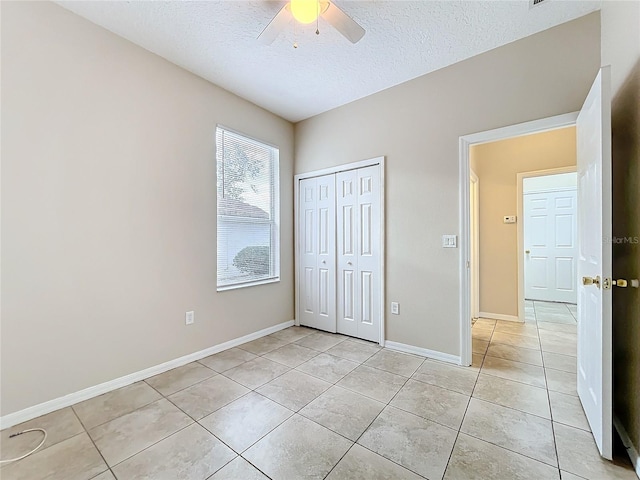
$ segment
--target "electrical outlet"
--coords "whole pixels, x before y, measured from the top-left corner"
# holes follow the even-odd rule
[[[399,315],[399,303],[397,302],[391,302],[391,313],[395,315]]]
[[[514,215],[509,215],[511,216],[504,216],[503,222],[506,224],[512,224],[516,223],[517,219],[518,218]]]
[[[195,315],[194,311],[188,311],[190,312],[186,312],[185,319],[185,323],[186,325],[190,325],[194,323],[195,321]]]

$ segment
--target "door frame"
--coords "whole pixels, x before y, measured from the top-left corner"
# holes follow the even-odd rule
[[[525,322],[525,303],[524,272],[524,204],[523,179],[529,178],[567,173],[577,173],[577,165],[574,166],[562,167],[517,173],[517,220],[517,237],[517,247],[518,257],[517,266],[518,284],[517,288],[518,300],[518,318],[520,322]]]
[[[465,135],[459,137],[459,189],[460,249],[459,253],[460,303],[460,365],[468,366],[472,364],[471,303],[470,252],[470,162],[469,150],[471,146],[516,137],[558,129],[575,125],[579,111],[563,114],[486,131]],[[521,316],[520,305],[518,315]]]
[[[479,230],[479,202],[480,198],[479,193],[479,178],[475,172],[470,167],[470,182],[474,183],[475,187],[473,191],[473,196],[470,195],[470,201],[473,200],[473,211],[470,210],[470,222],[474,223],[473,236],[469,238],[471,243],[470,250],[471,288],[471,297],[472,301],[471,306],[471,317],[479,316],[480,310],[479,303],[480,293],[479,270],[479,253],[480,255],[479,244],[480,237]]]
[[[294,324],[299,327],[300,323],[299,307],[300,305],[299,296],[300,292],[299,283],[299,269],[298,271],[300,249],[298,232],[299,224],[298,216],[299,186],[300,180],[332,174],[366,167],[375,166],[379,166],[380,190],[380,274],[379,278],[380,286],[380,297],[379,301],[380,309],[380,324],[379,343],[383,348],[385,344],[385,326],[386,322],[385,297],[385,181],[384,171],[385,156],[381,156],[373,158],[313,171],[298,174],[294,175],[294,255],[295,293],[294,297],[295,305],[295,315]]]

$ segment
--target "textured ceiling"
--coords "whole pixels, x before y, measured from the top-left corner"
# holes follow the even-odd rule
[[[530,9],[528,0],[504,1],[380,1],[336,0],[336,4],[366,29],[367,33],[355,46],[321,20],[319,37],[315,35],[315,25],[307,26],[291,23],[272,45],[264,45],[255,39],[285,2],[258,0],[246,1],[215,0],[211,1],[58,1],[60,5],[192,72],[291,121],[299,121],[478,54],[587,14],[600,8],[600,1],[550,0]],[[294,40],[300,45],[296,50],[292,46]]]

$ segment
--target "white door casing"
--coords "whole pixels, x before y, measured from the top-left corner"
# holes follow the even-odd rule
[[[479,317],[480,308],[479,305],[480,288],[479,277],[479,177],[470,169],[470,263],[470,278],[471,286],[470,290],[471,298],[471,318],[475,318]]]
[[[299,312],[301,325],[312,327],[331,332],[336,332],[335,311],[336,288],[335,279],[336,270],[335,245],[335,175],[300,180],[299,188],[298,231],[300,246],[299,298],[300,304]]]
[[[378,165],[337,173],[336,177],[337,193],[338,296],[337,332],[376,342],[380,340],[380,256],[380,181]]]
[[[577,225],[576,188],[524,194],[523,211],[524,249],[525,247],[524,264],[525,299],[532,300],[573,303],[577,303]]]
[[[603,67],[598,74],[576,121],[578,193],[578,239],[579,245],[578,268],[578,332],[577,351],[578,373],[577,385],[578,393],[598,448],[602,456],[608,459],[612,458],[612,294],[606,283],[612,277],[611,222],[611,130],[610,67]],[[582,278],[599,280],[598,284],[583,285]]]

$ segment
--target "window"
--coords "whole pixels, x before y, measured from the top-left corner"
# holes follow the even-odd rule
[[[218,126],[216,133],[217,191],[217,286],[219,291],[273,281],[279,281],[279,220],[278,149]]]

